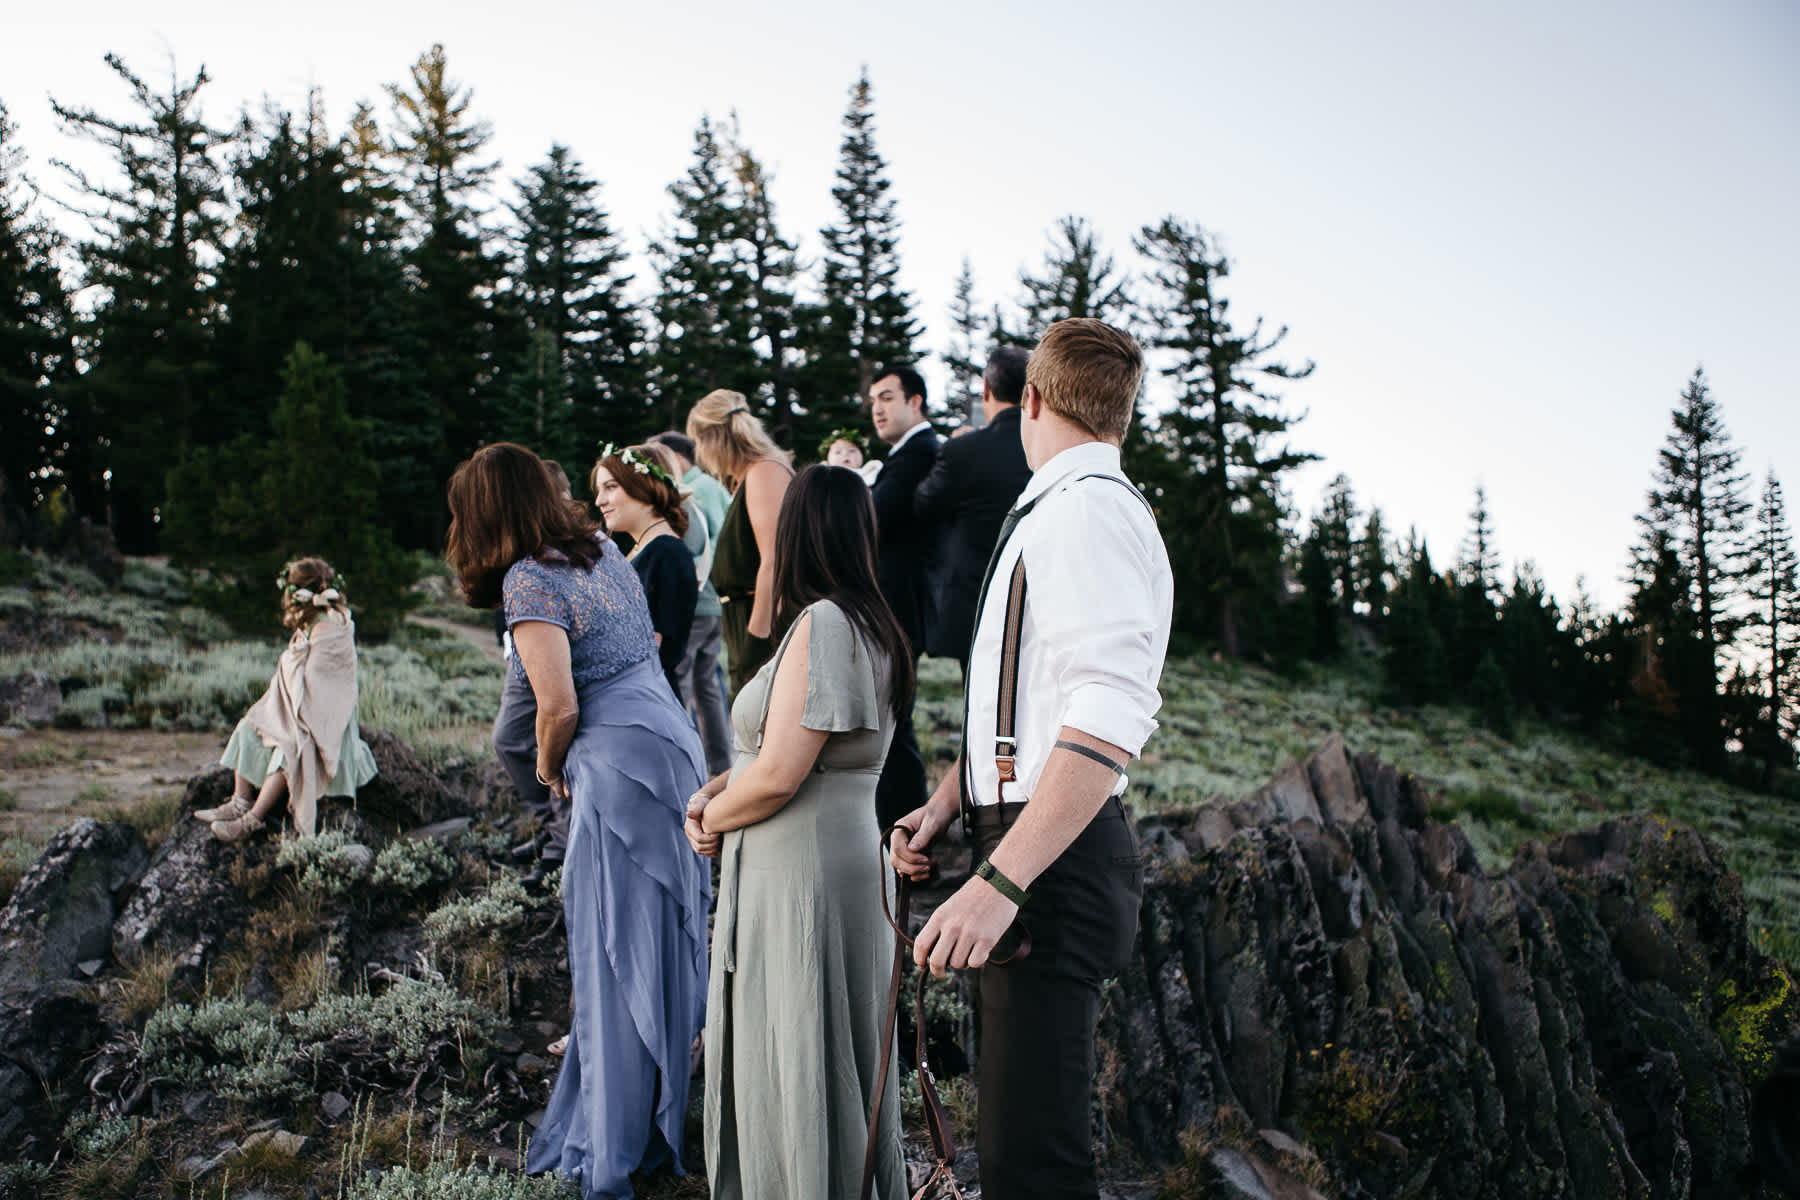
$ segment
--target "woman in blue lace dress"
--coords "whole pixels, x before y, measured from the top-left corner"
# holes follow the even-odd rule
[[[635,571],[580,507],[555,494],[539,458],[520,446],[503,443],[485,447],[460,466],[450,481],[448,554],[472,607],[501,605],[518,653],[513,670],[523,670],[537,701],[538,777],[571,808],[562,882],[572,988],[573,1028],[549,1105],[531,1143],[526,1169],[580,1178],[583,1197],[630,1197],[630,1173],[669,1165],[679,1175],[693,1042],[704,1020],[709,876],[682,833],[684,803],[705,778],[699,737],[663,677],[644,594]]]

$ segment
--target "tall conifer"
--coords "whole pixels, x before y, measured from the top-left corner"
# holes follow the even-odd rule
[[[130,91],[136,112],[123,118],[52,102],[52,109],[67,130],[110,153],[118,174],[109,182],[68,167],[95,232],[79,248],[85,286],[97,289],[99,299],[82,331],[89,367],[69,392],[77,426],[92,434],[67,447],[63,473],[77,508],[91,516],[108,515],[123,551],[146,554],[156,549],[158,513],[173,452],[230,437],[243,430],[249,416],[233,406],[214,403],[212,337],[218,310],[211,265],[220,251],[226,216],[220,159],[228,138],[205,123],[198,96],[210,79],[203,68],[184,83],[173,72],[166,90],[156,89],[110,53],[104,61]]]
[[[553,143],[546,158],[519,180],[515,214],[513,292],[528,335],[525,357],[511,372],[505,409],[495,427],[499,436],[519,441],[575,469],[593,457],[598,442],[636,440],[652,423],[641,360],[642,332],[624,290],[630,280],[625,255],[598,200],[598,186],[566,146]]]
[[[1763,661],[1767,681],[1757,747],[1769,773],[1777,766],[1791,766],[1794,760],[1793,740],[1800,731],[1800,598],[1800,565],[1786,511],[1783,489],[1772,470],[1765,477],[1753,519],[1749,574],[1746,583],[1746,638]]]
[[[899,222],[884,159],[876,145],[872,86],[865,68],[851,88],[833,196],[837,206],[837,220],[820,231],[824,245],[818,303],[803,312],[803,341],[806,352],[809,400],[829,425],[857,423],[877,365],[911,360],[920,329],[912,314],[912,297],[900,283]]]
[[[650,250],[660,281],[655,307],[656,346],[653,372],[659,415],[666,424],[680,428],[691,405],[712,389],[729,388],[754,397],[759,379],[751,335],[750,284],[739,243],[741,216],[732,196],[731,164],[713,122],[704,115],[695,130],[693,157],[685,174],[667,189],[675,202],[674,218]]]
[[[1155,495],[1178,570],[1177,621],[1191,629],[1209,631],[1228,655],[1249,649],[1259,615],[1272,613],[1281,599],[1285,507],[1282,485],[1286,472],[1318,456],[1292,448],[1286,436],[1300,417],[1285,412],[1270,383],[1307,378],[1313,363],[1293,365],[1274,357],[1288,334],[1285,327],[1267,333],[1259,317],[1246,332],[1234,328],[1222,287],[1230,264],[1205,229],[1170,217],[1143,229],[1134,244],[1148,262],[1146,312],[1150,348],[1161,353],[1161,371],[1174,390],[1175,407],[1128,444],[1134,473]]]
[[[67,294],[54,260],[62,244],[51,226],[33,211],[34,191],[22,173],[23,154],[14,141],[16,130],[0,103],[0,504],[28,511],[39,505],[51,483],[49,474],[58,460],[60,439],[67,434],[58,405],[58,386],[73,378],[74,354]]]
[[[1695,667],[1676,696],[1687,721],[1690,748],[1702,766],[1717,770],[1723,763],[1723,726],[1719,701],[1720,651],[1731,643],[1741,620],[1735,603],[1745,570],[1746,519],[1751,509],[1740,451],[1732,444],[1702,370],[1696,368],[1671,415],[1672,427],[1659,454],[1644,512],[1637,517],[1641,537],[1633,555],[1638,576],[1662,586],[1680,585],[1680,611],[1691,619],[1691,636],[1697,640]],[[1651,621],[1663,623],[1678,610],[1672,604],[1651,613]],[[1661,558],[1672,553],[1680,572],[1671,578]]]
[[[1021,305],[1027,332],[1035,339],[1053,322],[1074,317],[1094,317],[1115,325],[1125,324],[1131,303],[1123,274],[1117,269],[1113,256],[1100,248],[1098,236],[1085,218],[1071,215],[1061,218],[1049,238],[1050,245],[1039,273],[1021,272],[1024,297]]]
[[[515,331],[501,328],[502,313],[495,306],[495,288],[502,272],[499,257],[488,248],[478,206],[498,165],[484,156],[492,129],[471,115],[473,91],[450,77],[443,45],[437,43],[411,66],[407,83],[387,86],[395,127],[390,144],[400,166],[411,233],[405,259],[414,282],[410,323],[423,351],[416,365],[434,410],[432,470],[440,478],[447,477],[454,465],[478,446],[488,432],[490,406],[497,398],[496,376],[504,345]],[[446,517],[434,512],[434,533],[440,535]]]

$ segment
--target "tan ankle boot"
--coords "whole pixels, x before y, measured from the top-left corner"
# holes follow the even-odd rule
[[[206,822],[225,821],[235,820],[247,814],[252,806],[250,800],[234,794],[227,802],[214,808],[198,810],[192,814],[195,819]]]
[[[234,843],[243,840],[263,828],[265,821],[251,812],[247,812],[243,815],[230,821],[216,820],[211,823],[211,830],[215,838],[221,842]]]

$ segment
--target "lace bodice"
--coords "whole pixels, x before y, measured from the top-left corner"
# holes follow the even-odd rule
[[[570,643],[572,675],[576,686],[607,678],[627,667],[657,655],[648,605],[637,573],[609,539],[601,539],[601,558],[586,572],[555,551],[545,551],[548,563],[525,557],[512,565],[505,574],[502,590],[503,611],[509,628],[523,620],[543,621],[565,629]],[[522,673],[521,661],[515,654],[510,670]]]

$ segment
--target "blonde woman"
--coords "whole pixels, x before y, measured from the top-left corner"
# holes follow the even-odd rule
[[[325,560],[311,556],[287,564],[278,575],[281,620],[291,637],[267,690],[237,725],[220,761],[234,770],[234,796],[218,808],[197,811],[194,816],[209,823],[216,839],[237,842],[260,830],[284,796],[289,799],[296,829],[302,837],[314,835],[318,801],[323,796],[352,796],[378,772],[371,751],[361,738],[357,721],[358,686],[354,623],[334,570]]]
[[[790,455],[775,444],[740,393],[722,389],[710,393],[695,404],[687,419],[686,432],[694,440],[698,466],[719,479],[733,495],[718,537],[711,577],[722,606],[723,634],[734,693],[746,683],[774,651],[770,638],[774,620],[774,541],[782,502],[793,474]]]

